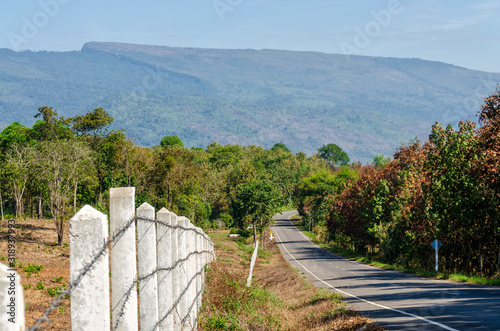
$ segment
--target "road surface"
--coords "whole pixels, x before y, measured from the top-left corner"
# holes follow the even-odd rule
[[[312,243],[302,232],[297,229],[289,219],[295,212],[287,212],[275,216],[276,222],[272,229],[283,255],[291,265],[304,273],[310,282],[316,286],[333,290],[343,295],[348,305],[361,314],[373,320],[378,324],[390,330],[500,330],[500,287],[491,287],[458,283],[429,279],[409,274],[385,270],[345,259],[337,255],[332,254]]]

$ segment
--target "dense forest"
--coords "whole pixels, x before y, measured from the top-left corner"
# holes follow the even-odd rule
[[[349,156],[336,144],[325,144],[309,159],[304,153],[293,154],[284,143],[277,143],[269,150],[259,146],[223,145],[214,142],[203,148],[185,148],[181,139],[173,135],[166,136],[153,147],[136,146],[127,136],[125,130],[110,130],[113,119],[104,109],[98,108],[83,115],[65,118],[49,107],[41,107],[35,115],[36,122],[30,129],[16,121],[0,132],[0,205],[2,217],[48,217],[54,221],[58,230],[58,243],[62,242],[67,221],[82,205],[89,204],[107,213],[110,187],[136,186],[136,205],[148,202],[158,208],[164,207],[178,214],[187,216],[197,225],[206,229],[240,228],[244,231],[250,223],[254,225],[255,235],[261,234],[271,221],[274,213],[283,208],[297,208],[306,226],[325,242],[389,262],[422,269],[432,269],[433,261],[431,243],[436,237],[444,244],[439,253],[445,270],[492,276],[499,273],[500,263],[500,156],[500,94],[496,93],[486,99],[479,116],[479,123],[461,122],[457,129],[435,123],[427,142],[416,140],[399,147],[392,159],[378,154],[371,164],[351,163]]]
[[[278,143],[268,150],[258,146],[223,145],[213,142],[205,148],[185,148],[180,138],[176,136],[166,136],[154,147],[142,147],[133,144],[123,130],[108,130],[114,119],[100,107],[83,115],[67,118],[58,115],[57,111],[50,107],[40,107],[36,116],[37,122],[29,129],[17,121],[9,125],[0,133],[0,206],[2,217],[47,217],[53,219],[57,227],[59,244],[61,244],[68,219],[83,205],[90,204],[103,212],[107,212],[110,187],[135,186],[137,207],[145,201],[158,208],[164,207],[180,215],[188,216],[196,225],[205,228],[226,228],[233,227],[246,228],[247,223],[254,223],[256,231],[261,233],[281,206],[290,206],[293,192],[300,178],[313,170],[328,168],[327,162],[317,156],[307,158],[304,153],[292,154],[284,144]]]
[[[432,270],[434,254],[430,244],[437,237],[443,244],[439,254],[445,271],[452,273],[457,272],[490,276],[500,274],[500,146],[500,96],[497,92],[486,99],[479,117],[479,123],[463,122],[455,130],[451,125],[444,127],[437,123],[433,127],[428,141],[422,142],[417,140],[401,146],[395,154],[392,161],[381,156],[376,157],[373,165],[353,166],[335,172],[323,170],[311,173],[301,179],[295,196],[299,211],[307,225],[324,241],[343,249],[356,251],[389,263],[397,263],[417,269]]]

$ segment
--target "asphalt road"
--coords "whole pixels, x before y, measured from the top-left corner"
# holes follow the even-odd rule
[[[272,230],[284,256],[291,265],[304,273],[310,282],[316,286],[333,290],[341,294],[350,307],[389,330],[500,330],[500,287],[490,287],[435,280],[398,272],[385,270],[345,259],[337,255],[332,254],[312,243],[302,232],[297,229],[289,219],[295,212],[287,212],[275,216],[276,222]]]

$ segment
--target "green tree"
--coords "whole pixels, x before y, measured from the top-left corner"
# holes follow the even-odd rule
[[[262,234],[267,227],[271,224],[273,215],[279,211],[279,196],[272,183],[258,179],[256,179],[241,185],[238,189],[234,203],[234,208],[235,220],[240,227],[244,227],[247,220],[253,224],[254,232],[254,243],[258,233]]]
[[[33,126],[31,130],[34,139],[38,141],[67,139],[73,137],[73,132],[68,128],[69,120],[58,116],[57,110],[55,110],[51,107],[44,106],[39,108],[37,114],[33,117],[42,119],[37,121]]]
[[[287,147],[285,144],[281,143],[277,143],[270,149],[274,151],[277,150],[283,150],[284,152],[291,153],[291,152]]]
[[[0,135],[0,152],[5,153],[11,146],[16,145],[20,146],[28,144],[30,142],[31,130],[23,125],[19,122],[14,122],[3,129]]]
[[[378,155],[378,154],[374,157],[373,161],[373,165],[378,169],[382,168],[390,162],[390,157],[387,157],[387,158],[383,155]]]
[[[331,144],[324,145],[320,148],[318,150],[320,157],[324,159],[332,165],[347,165],[350,161],[350,160],[346,152],[344,152],[337,144],[329,143]]]
[[[179,146],[183,147],[183,143],[181,139],[177,136],[173,135],[168,135],[161,139],[160,146],[164,147],[167,146]]]
[[[97,108],[92,111],[90,111],[85,115],[79,115],[68,119],[68,121],[71,125],[71,127],[76,136],[84,136],[91,135],[95,136],[99,135],[103,135],[109,125],[113,122],[113,118],[109,116],[108,112],[101,108]]]
[[[30,177],[30,168],[34,159],[34,148],[28,145],[19,145],[15,144],[11,146],[6,155],[6,160],[3,173],[11,187],[16,207],[16,217],[24,217],[24,203],[23,199]]]

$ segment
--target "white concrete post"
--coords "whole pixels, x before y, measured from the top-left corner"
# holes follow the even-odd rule
[[[188,293],[187,288],[188,280],[187,265],[186,261],[181,261],[187,258],[187,229],[189,222],[186,217],[179,216],[177,217],[178,231],[178,254],[179,261],[179,292],[180,300],[178,306],[177,306],[179,313],[181,321],[185,319],[187,314],[188,306]]]
[[[132,222],[120,239],[111,246],[111,264],[112,286],[112,306],[113,326],[116,326],[115,330],[120,331],[138,330],[137,297],[137,293],[135,284],[136,278],[136,254],[135,223]],[[125,188],[110,188],[110,227],[112,235],[123,228],[134,216],[135,208],[135,188],[131,187]]]
[[[259,241],[257,239],[255,243],[255,248],[253,253],[251,261],[249,277],[247,278],[247,282],[246,286],[248,287],[252,286],[251,285],[253,270],[256,260],[258,252],[258,245]]]
[[[158,252],[158,266],[159,270],[158,277],[159,314],[162,321],[159,327],[159,330],[173,330],[173,312],[168,312],[173,308],[172,291],[172,270],[160,270],[165,269],[172,268],[171,241],[171,214],[167,209],[163,208],[157,213],[157,224],[158,242],[157,246]]]
[[[155,211],[153,207],[147,203],[144,203],[138,208],[136,213],[138,217],[150,220],[151,222],[137,219],[137,249],[138,251],[139,279],[149,276],[148,278],[139,282],[140,314],[140,320],[141,330],[153,330],[158,321],[158,306],[157,265],[156,242]]]
[[[23,288],[21,285],[19,274],[12,268],[10,268],[6,265],[0,263],[0,330],[11,331],[21,331],[25,330],[25,308],[23,294]],[[109,322],[108,324],[108,330],[109,328]]]
[[[94,263],[94,265],[82,279],[79,284],[71,293],[71,326],[72,330],[110,330],[109,275],[109,261],[108,250]],[[70,282],[75,281],[79,274],[85,266],[89,264],[97,252],[101,250],[105,242],[108,238],[108,227],[107,216],[88,205],[86,205],[71,218],[69,231],[70,239]]]
[[[178,218],[176,214],[172,212],[171,215],[171,223],[172,227],[171,236],[171,256],[172,262],[175,266],[172,271],[172,300],[174,304],[179,299],[181,291],[181,280],[180,282],[181,274],[179,264],[176,263],[179,261],[179,234],[182,232],[177,228],[178,224]],[[173,314],[174,330],[181,330],[181,320],[180,311],[178,305],[173,309]]]
[[[195,328],[197,316],[196,305],[197,300],[196,299],[196,249],[195,226],[191,223],[189,223],[189,231],[187,232],[188,238],[188,252],[189,258],[187,266],[188,274],[188,282],[189,286],[188,291],[188,312],[189,316],[188,325],[193,329]]]
[[[202,282],[203,271],[204,267],[203,258],[203,246],[202,241],[204,240],[203,235],[203,230],[200,228],[196,228],[200,233],[196,235],[196,251],[198,252],[196,256],[196,273],[199,273],[196,277],[196,285],[197,307],[197,312],[201,306],[202,300],[202,294],[201,292],[203,287]]]

